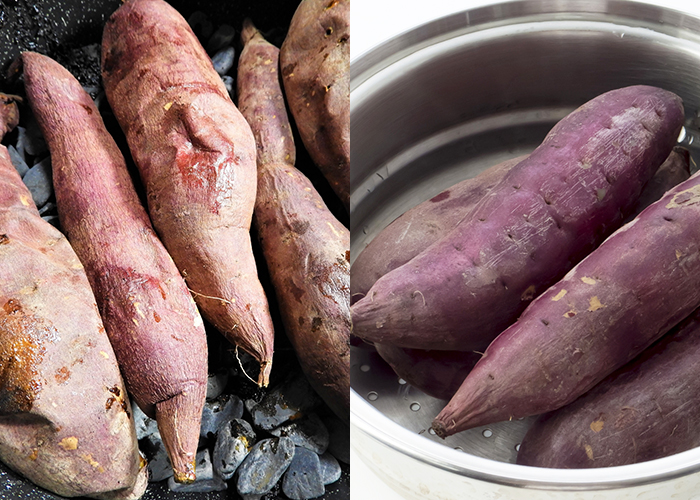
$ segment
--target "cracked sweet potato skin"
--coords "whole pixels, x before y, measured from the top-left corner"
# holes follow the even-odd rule
[[[349,295],[349,231],[333,216],[312,184],[294,165],[295,148],[279,80],[277,48],[267,42],[251,24],[245,23],[242,35],[245,45],[240,57],[238,72],[239,108],[250,124],[256,138],[258,150],[258,190],[254,215],[254,225],[262,247],[279,304],[285,329],[309,382],[334,412],[344,421],[349,421],[350,366],[349,337],[351,329]]]
[[[14,470],[41,487],[65,497],[86,496],[98,498],[138,498],[144,492],[146,468],[141,466],[129,404],[113,351],[106,334],[82,265],[63,235],[40,217],[29,193],[11,162],[6,147],[0,147],[0,459]]]
[[[645,185],[673,149],[684,119],[681,99],[666,90],[645,86],[633,86],[608,92],[590,101],[560,121],[531,155],[514,167],[479,203],[472,216],[406,264],[386,274],[375,283],[367,296],[353,305],[354,334],[369,341],[421,349],[458,350],[482,350],[502,331],[511,324],[534,298],[554,283],[620,225]]]
[[[697,375],[697,361],[700,356],[700,311],[696,310],[692,315],[666,335],[657,343],[644,351],[640,357],[611,375],[587,393],[566,407],[540,417],[528,431],[521,444],[517,459],[518,464],[554,468],[585,468],[617,466],[657,459],[700,446],[700,379]]]
[[[207,382],[207,343],[203,322],[188,290],[174,263],[153,230],[149,218],[137,195],[120,150],[105,128],[98,110],[75,78],[64,68],[46,56],[25,52],[23,58],[25,86],[30,103],[51,152],[54,185],[61,226],[84,266],[129,393],[144,412],[156,419],[177,478],[194,478],[194,464]]]
[[[350,0],[302,0],[294,15],[280,53],[280,64],[286,98],[303,143],[314,161],[344,204],[349,210],[350,186],[349,176],[350,162],[350,90],[349,82],[350,44]]]
[[[102,71],[106,95],[125,134],[147,192],[148,210],[155,229],[184,277],[205,317],[231,341],[253,355],[262,364],[258,384],[267,385],[273,354],[274,333],[267,300],[258,278],[249,233],[256,192],[255,142],[249,126],[233,103],[206,53],[183,17],[163,0],[127,0],[107,21],[103,35]]]
[[[610,237],[562,279],[537,298],[514,324],[495,339],[452,399],[435,420],[433,426],[439,435],[450,435],[465,429],[493,422],[539,414],[561,408],[589,390],[609,374],[626,364],[700,305],[700,184],[700,178],[697,174],[675,188]]]
[[[380,277],[405,264],[433,243],[448,234],[460,221],[466,217],[489,190],[500,181],[509,170],[527,156],[521,156],[495,165],[473,178],[462,181],[408,210],[383,229],[360,253],[353,262],[351,269],[351,299],[353,303],[365,296],[371,287]]]

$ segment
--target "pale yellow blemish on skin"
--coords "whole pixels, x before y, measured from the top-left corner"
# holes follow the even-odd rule
[[[572,309],[572,310],[567,311],[563,316],[567,318],[572,318],[576,316],[576,311]]]
[[[36,290],[36,287],[34,286],[27,286],[20,289],[19,293],[23,295],[26,295],[32,293]]]
[[[143,312],[141,311],[139,302],[134,302],[133,304],[136,311],[138,315],[145,319],[145,316]]]
[[[103,356],[105,359],[109,359],[109,354],[107,352],[103,351],[99,351],[99,354]]]
[[[20,202],[25,206],[30,206],[31,202],[30,203],[31,198],[30,198],[25,195],[20,195]]]
[[[328,225],[336,236],[341,236],[341,232],[340,234],[335,228],[331,222],[327,222]]]
[[[688,189],[675,194],[671,201],[667,204],[665,208],[670,209],[696,204],[696,203],[700,202],[700,185],[696,185]]]
[[[174,102],[167,102],[163,107],[163,109],[167,111],[172,107],[173,103]]]
[[[78,438],[73,436],[69,437],[67,437],[63,439],[58,443],[59,445],[60,446],[66,450],[74,450],[78,448]]]
[[[273,60],[272,59],[268,59],[263,62],[264,65],[269,65],[273,63]]]
[[[595,420],[597,421],[593,421],[590,425],[590,427],[592,431],[597,433],[601,431],[603,429],[604,425],[604,421],[602,420]]]
[[[602,308],[606,307],[605,305],[601,303],[597,296],[594,296],[590,298],[588,311],[593,312]]]
[[[597,283],[595,279],[588,277],[583,276],[581,279],[582,282],[590,285],[594,285]]]
[[[137,319],[136,318],[132,318],[133,323],[137,326],[139,325],[139,323]]]
[[[675,253],[677,259],[680,259],[683,255],[683,254],[680,250],[676,250]]]
[[[567,291],[566,289],[562,289],[557,295],[550,300],[554,301],[558,301],[564,297],[567,293]]]
[[[79,262],[74,263],[71,267],[72,267],[72,269],[82,270],[84,267],[81,262],[77,261]]]
[[[591,446],[587,444],[584,447],[587,456],[590,460],[594,460],[593,451]]]
[[[85,454],[81,455],[81,459],[82,458],[94,468],[101,472],[101,473],[105,471],[103,467],[96,461],[93,458],[90,454]]]

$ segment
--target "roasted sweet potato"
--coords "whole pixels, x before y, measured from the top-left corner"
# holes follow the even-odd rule
[[[331,213],[309,180],[295,167],[295,147],[280,85],[278,67],[279,50],[266,41],[250,22],[245,22],[241,36],[245,46],[240,56],[237,81],[240,110],[251,125],[257,143],[258,189],[254,215],[254,223],[265,257],[278,300],[286,332],[294,347],[301,365],[310,383],[337,415],[345,421],[349,419],[350,366],[349,357],[350,314],[349,293],[349,232]]]
[[[362,251],[353,262],[351,269],[351,299],[353,303],[365,296],[371,287],[380,277],[405,264],[433,243],[448,234],[463,219],[468,215],[491,188],[500,182],[509,169],[527,157],[521,156],[501,163],[486,170],[479,175],[456,184],[428,200],[415,206],[397,218],[379,233]]]
[[[480,202],[473,213],[446,236],[405,264],[380,278],[365,297],[352,306],[354,334],[369,341],[422,349],[455,350],[481,350],[518,317],[532,299],[551,286],[616,228],[631,209],[646,182],[651,178],[675,145],[684,117],[680,98],[665,90],[646,86],[632,86],[608,92],[587,103],[560,121],[531,155],[514,167]]]
[[[84,266],[129,393],[143,411],[156,420],[173,467],[175,480],[181,482],[193,481],[201,418],[207,383],[207,343],[203,322],[187,288],[175,265],[153,230],[148,216],[137,195],[119,148],[105,128],[97,108],[76,79],[64,68],[50,58],[26,51],[22,56],[27,96],[51,152],[55,193],[62,228]]]
[[[435,398],[449,400],[459,388],[468,374],[481,357],[481,353],[454,351],[430,351],[402,348],[389,345],[375,344],[376,352],[386,361],[398,376],[416,388]]]
[[[185,279],[205,317],[230,340],[254,356],[261,364],[258,384],[267,385],[272,361],[274,333],[267,300],[258,277],[249,233],[256,192],[255,140],[247,123],[230,99],[229,94],[206,53],[183,17],[163,0],[127,0],[109,19],[104,29],[102,52],[102,71],[106,95],[127,139],[147,192],[148,208],[153,225]]]
[[[303,143],[314,161],[344,204],[349,210],[350,186],[349,176],[350,162],[350,88],[349,84],[350,44],[350,0],[302,0],[293,17],[280,53],[280,63],[285,95]]]
[[[6,148],[0,145],[0,459],[11,468],[41,487],[66,497],[83,496],[98,498],[139,498],[145,489],[147,469],[141,464],[129,403],[112,348],[106,335],[83,267],[64,236],[40,217],[31,196],[11,162]]]
[[[569,405],[540,417],[529,430],[522,442],[517,459],[518,464],[555,468],[584,468],[616,466],[641,462],[675,454],[700,445],[700,379],[696,362],[700,357],[700,311],[696,311],[633,362],[614,373],[587,393]]]
[[[553,411],[575,400],[615,370],[623,366],[688,315],[700,304],[700,177],[696,174],[672,190],[609,238],[561,280],[537,298],[514,324],[495,339],[449,403],[434,421],[433,427],[440,436],[450,435],[465,429],[493,422]]]

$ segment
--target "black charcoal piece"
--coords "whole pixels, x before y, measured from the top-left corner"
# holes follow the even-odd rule
[[[203,409],[200,432],[200,437],[207,437],[211,434],[216,435],[220,427],[234,419],[243,417],[244,405],[240,398],[234,395],[223,395],[212,401],[206,401]]]
[[[350,435],[349,426],[334,415],[329,415],[324,420],[324,422],[329,431],[330,437],[328,451],[338,460],[347,464],[350,464]]]
[[[248,454],[255,443],[256,436],[251,426],[247,421],[240,419],[234,419],[227,425],[223,425],[219,430],[213,452],[213,464],[216,474],[226,480],[230,479]]]
[[[228,382],[229,376],[227,370],[220,370],[216,372],[208,375],[207,385],[206,400],[213,400],[220,396],[223,392]]]
[[[25,175],[29,169],[28,165],[26,163],[22,154],[20,154],[14,146],[10,145],[7,149],[10,157],[11,162],[21,177]]]
[[[289,380],[266,395],[260,403],[256,405],[250,410],[253,420],[253,425],[258,428],[269,431],[291,420],[295,420],[312,411],[319,402],[319,398],[304,377],[296,377]]]
[[[292,439],[295,445],[303,447],[319,455],[325,452],[329,444],[329,432],[317,414],[309,414],[308,416],[271,430],[269,432],[275,436],[286,436]]]
[[[338,460],[334,456],[327,452],[319,456],[320,461],[322,478],[325,485],[331,484],[339,480],[342,474],[342,470]]]
[[[214,53],[227,46],[231,45],[234,40],[237,31],[231,26],[227,24],[223,24],[217,28],[208,41],[207,46],[207,50],[210,54]]]
[[[40,208],[47,202],[53,193],[53,189],[51,171],[51,162],[50,157],[48,157],[31,167],[23,177],[23,181],[29,190],[37,207]]]
[[[294,500],[306,500],[319,497],[325,493],[325,488],[323,480],[319,456],[315,453],[305,448],[297,447],[292,461],[284,476],[282,484],[282,489],[287,498]]]
[[[237,478],[237,492],[246,500],[251,500],[259,497],[269,492],[279,480],[290,465],[295,453],[295,447],[290,438],[282,437],[262,440],[256,443],[238,469]]]
[[[197,452],[195,463],[195,467],[196,481],[190,484],[175,483],[173,476],[168,481],[168,486],[171,491],[176,492],[203,493],[217,491],[221,491],[227,489],[227,485],[225,481],[214,474],[209,451],[206,449]]]
[[[232,67],[234,63],[235,55],[235,49],[229,46],[217,52],[212,58],[212,63],[214,68],[219,75],[225,75]]]

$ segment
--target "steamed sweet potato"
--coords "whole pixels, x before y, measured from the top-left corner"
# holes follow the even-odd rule
[[[286,99],[303,142],[310,155],[344,204],[349,210],[350,186],[350,75],[349,71],[350,55],[350,0],[302,0],[293,17],[280,53],[280,63]]]
[[[278,49],[266,41],[250,22],[245,22],[241,36],[245,46],[240,56],[238,71],[238,93],[240,110],[251,125],[257,143],[258,189],[254,215],[255,225],[279,303],[286,332],[294,347],[303,370],[312,386],[341,419],[348,421],[350,381],[349,338],[351,328],[349,296],[349,232],[330,212],[309,180],[295,167],[295,147],[280,86],[278,68]]]
[[[614,373],[587,393],[569,405],[540,417],[529,430],[522,442],[517,459],[519,464],[541,467],[560,468],[584,468],[616,466],[641,462],[675,454],[700,445],[700,378],[698,374],[698,360],[700,356],[700,311],[696,310],[692,315],[633,362]]]
[[[501,163],[486,170],[476,177],[465,180],[441,192],[432,198],[411,208],[384,228],[362,251],[353,262],[351,269],[351,299],[353,303],[366,295],[370,288],[380,277],[405,264],[418,254],[450,232],[467,215],[492,187],[498,183],[513,166],[527,157],[521,156]]]
[[[258,384],[267,385],[272,362],[274,333],[267,300],[258,278],[249,233],[256,192],[255,140],[246,121],[235,106],[205,51],[182,16],[162,0],[127,0],[109,19],[104,29],[102,52],[102,71],[106,95],[125,134],[147,192],[148,208],[153,225],[185,279],[205,317],[231,341],[253,355],[261,364]]]
[[[448,400],[455,394],[468,374],[481,357],[481,353],[454,351],[428,351],[403,348],[376,343],[375,347],[378,354],[387,362],[397,375],[414,387],[431,396],[439,399]]]
[[[608,375],[628,362],[684,318],[700,305],[700,176],[696,174],[672,190],[609,238],[561,280],[537,298],[514,324],[495,339],[449,403],[434,421],[433,427],[440,436],[450,435],[465,429],[498,421],[538,414],[557,409],[571,402],[590,389]]]
[[[84,266],[129,393],[143,411],[156,420],[178,482],[193,481],[201,417],[207,385],[207,346],[204,325],[194,302],[175,265],[153,230],[149,218],[136,193],[120,150],[105,128],[97,108],[76,79],[65,69],[50,58],[26,51],[22,56],[27,96],[51,152],[54,185],[61,226]]]
[[[106,335],[83,267],[64,236],[40,217],[31,196],[11,162],[6,148],[0,145],[0,460],[35,484],[63,496],[87,496],[97,498],[139,498],[145,489],[147,469],[141,464],[128,400],[112,348]]]
[[[406,264],[386,274],[374,284],[367,296],[352,306],[354,334],[369,341],[422,349],[455,350],[481,350],[515,319],[536,296],[559,279],[616,228],[631,209],[642,188],[670,153],[683,123],[683,108],[679,97],[665,90],[646,86],[633,86],[608,92],[587,103],[560,121],[531,155],[514,167],[482,200],[468,219]]]

